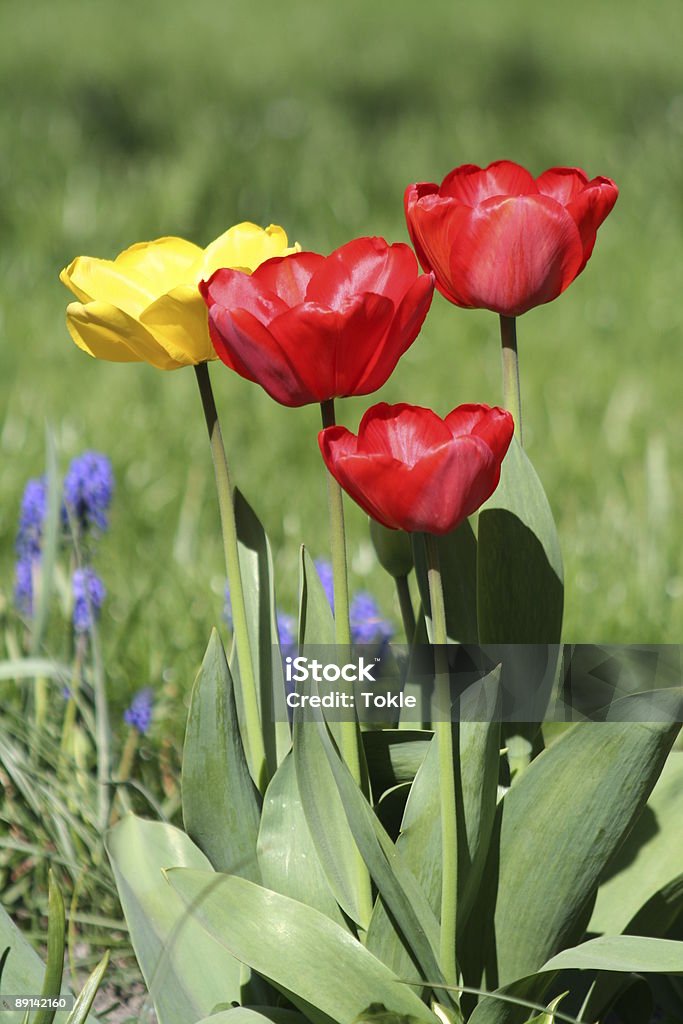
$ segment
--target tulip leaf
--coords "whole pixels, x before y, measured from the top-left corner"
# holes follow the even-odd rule
[[[439,946],[439,927],[437,919],[424,893],[352,777],[347,767],[340,757],[322,718],[315,721],[295,721],[295,761],[298,770],[309,771],[314,778],[315,765],[320,766],[321,752],[326,757],[350,828],[365,863],[380,894],[424,977],[436,982],[442,980],[437,954]],[[410,973],[415,976],[414,967]]]
[[[366,759],[373,792],[377,798],[386,790],[405,782],[412,782],[430,747],[432,733],[426,730],[382,729],[364,731],[362,736]]]
[[[91,973],[77,998],[74,1006],[65,1024],[84,1024],[88,1020],[93,1020],[88,1015],[97,993],[109,963],[110,953],[108,949]]]
[[[264,797],[257,849],[262,881],[266,887],[297,900],[320,911],[345,928],[346,923],[321,865],[301,802],[293,758],[291,752],[281,764],[269,784]]]
[[[449,639],[463,643],[476,643],[478,638],[477,615],[477,540],[469,520],[465,520],[453,531],[436,539],[443,588],[447,627]],[[413,534],[413,549],[416,575],[431,637],[430,599],[424,534]]]
[[[214,629],[192,691],[182,762],[182,806],[185,829],[190,837],[207,856],[216,870],[238,874],[256,881],[260,880],[256,855],[256,847],[260,818],[260,796],[251,778],[239,730],[232,678],[220,638]]]
[[[333,613],[326,593],[314,564],[307,550],[302,546],[300,569],[300,601],[298,631],[298,638],[301,646],[333,645],[335,641],[335,629]]]
[[[495,814],[500,755],[499,746],[499,723],[454,723],[453,734],[458,822],[458,929],[461,933],[477,892],[485,864]],[[442,868],[440,801],[440,778],[437,743],[432,740],[427,754],[415,778],[408,800],[396,848],[427,898],[435,915],[440,913]],[[410,971],[410,959],[399,934],[382,902],[377,901],[368,935],[368,947],[402,977]],[[498,672],[488,677],[488,687],[497,687]]]
[[[471,919],[466,946],[469,955],[468,972],[478,982],[472,954],[483,945],[487,986],[505,985],[538,971],[547,959],[583,935],[597,886],[606,866],[637,819],[656,782],[679,728],[661,723],[582,723],[577,724],[535,759],[498,804],[494,840],[481,889],[483,897]]]
[[[52,870],[49,874],[48,901],[48,915],[47,960],[41,995],[45,997],[57,997],[61,991],[64,963],[66,924],[64,901],[59,887],[55,879]],[[36,1013],[34,1019],[34,1024],[52,1024],[56,1011],[48,1008],[39,1008]]]
[[[270,778],[292,745],[286,712],[284,680],[277,627],[272,558],[269,540],[257,515],[240,492],[236,489],[234,500],[240,565],[251,645],[254,658],[261,712],[262,731]],[[237,694],[239,700],[239,666],[236,657],[230,660]]]
[[[315,1024],[327,1024],[331,1020],[343,1024],[351,1024],[371,1003],[382,1002],[388,1010],[411,1015],[429,1024],[436,1024],[436,1020],[421,1000],[348,932],[319,912],[296,901],[240,878],[190,869],[174,869],[168,872],[169,881],[185,902],[196,922],[226,950],[287,994],[291,1001]]]
[[[298,1012],[279,1007],[263,1006],[256,1007],[242,1006],[235,1006],[212,1014],[195,1024],[306,1024],[306,1019]]]
[[[160,1024],[186,1024],[207,1015],[218,1002],[240,1001],[244,969],[216,939],[206,933],[187,910],[184,902],[169,885],[164,873],[166,868],[181,867],[200,869],[216,878],[208,860],[185,833],[173,826],[128,815],[107,834],[107,848],[135,954],[152,997]]]
[[[500,484],[492,496],[480,509],[478,520],[477,549],[477,608],[480,643],[527,643],[554,644],[560,641],[563,607],[563,572],[559,542],[550,507],[537,474],[517,440],[514,436],[508,452],[503,461]]]
[[[683,857],[681,853],[681,823],[683,819],[683,752],[673,751],[669,756],[659,779],[640,818],[606,869],[606,877],[599,889],[589,931],[615,935],[626,930],[632,931],[632,923],[642,908],[683,873]],[[683,894],[677,885],[678,892],[673,895],[683,902]],[[662,918],[661,907],[654,918]]]
[[[562,950],[541,967],[539,971],[578,970],[616,971],[630,973],[650,973],[683,974],[683,942],[665,939],[630,935],[599,936],[578,946]]]

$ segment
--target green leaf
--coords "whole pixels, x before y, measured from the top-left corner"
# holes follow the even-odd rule
[[[458,928],[462,930],[476,895],[484,868],[495,814],[500,755],[499,746],[499,723],[461,723],[453,725],[453,747],[455,756],[456,800],[458,819]],[[405,865],[412,873],[436,915],[440,912],[442,868],[440,803],[439,791],[440,781],[437,744],[434,739],[412,785],[396,847]],[[399,933],[382,903],[377,902],[368,934],[368,947],[399,975],[404,976],[409,971],[410,961]],[[488,687],[497,687],[498,671],[488,676]]]
[[[600,936],[578,946],[562,950],[541,967],[540,971],[573,970],[590,970],[640,973],[683,974],[683,942],[658,938],[627,935]]]
[[[560,639],[563,608],[563,569],[558,538],[550,507],[537,474],[515,436],[503,464],[500,485],[479,512],[477,548],[477,607],[480,643],[557,643]]]
[[[479,983],[471,955],[481,941],[485,951],[487,987],[498,987],[535,973],[549,957],[581,937],[586,926],[592,898],[605,867],[639,815],[661,771],[679,727],[656,724],[579,723],[535,759],[499,804],[491,855],[481,887],[481,897],[468,930],[470,957],[468,972]]]
[[[464,643],[476,643],[478,637],[477,614],[477,540],[469,520],[466,520],[450,533],[436,538],[442,579],[448,634],[451,640]],[[424,535],[413,534],[413,543],[416,577],[431,636],[430,603]]]
[[[260,797],[251,777],[240,735],[232,679],[220,638],[214,629],[192,691],[183,754],[181,783],[183,819],[187,833],[206,855],[216,870],[238,874],[259,881],[256,847],[260,818]]]
[[[238,541],[238,549],[251,646],[253,653],[260,701],[263,736],[270,777],[291,746],[291,735],[288,723],[285,700],[285,690],[277,627],[272,557],[269,541],[260,520],[242,494],[236,489],[234,499]],[[236,687],[238,683],[238,671],[237,658],[232,658],[231,665]]]
[[[618,934],[627,929],[642,907],[673,882],[683,873],[683,860],[681,854],[681,823],[683,819],[683,752],[672,751],[643,812],[625,841],[607,867],[605,880],[600,887],[588,931],[609,934]]]
[[[107,834],[107,848],[135,954],[154,1002],[160,1024],[186,1024],[207,1015],[217,1003],[240,999],[243,969],[218,941],[206,934],[168,883],[163,873],[166,868],[181,867],[210,870],[209,861],[184,832],[167,824],[149,821],[128,814]]]
[[[226,1009],[205,1018],[196,1024],[306,1024],[306,1019],[298,1012],[277,1007],[256,1007],[239,1006]]]
[[[348,769],[339,756],[323,720],[299,722],[295,719],[295,763],[314,777],[316,765],[320,765],[320,750],[326,756],[350,828],[364,861],[381,896],[424,975],[435,982],[443,980],[438,962],[439,936],[438,921],[423,892],[353,779]]]
[[[45,436],[46,450],[46,474],[47,492],[41,556],[41,582],[37,598],[37,605],[32,624],[30,650],[31,655],[34,659],[42,649],[51,603],[55,572],[61,529],[61,510],[62,482],[58,470],[54,436],[50,427],[46,426]]]
[[[389,729],[363,731],[362,737],[372,790],[376,798],[388,789],[405,782],[412,782],[429,749],[432,733],[426,730]]]
[[[303,647],[309,645],[335,645],[335,628],[333,616],[329,601],[319,577],[313,561],[305,548],[302,546],[300,568],[300,598],[298,632],[299,643]]]
[[[290,998],[316,1024],[330,1019],[342,1024],[350,1024],[371,1003],[381,1001],[389,1010],[413,1015],[422,1021],[436,1024],[434,1017],[420,999],[352,936],[322,914],[298,902],[237,877],[186,869],[168,871],[169,881],[185,902],[197,923],[234,956],[271,981],[274,986],[290,993]]]
[[[84,1024],[88,1018],[88,1014],[98,991],[109,962],[109,950],[107,950],[102,958],[90,975],[86,983],[81,991],[67,1020],[66,1024]]]
[[[41,996],[50,997],[57,996],[61,993],[64,962],[65,938],[66,929],[64,901],[58,885],[51,869],[49,875],[48,900],[48,916],[47,961]],[[33,1024],[52,1024],[56,1010],[40,1008],[36,1013]]]
[[[553,1011],[557,1010],[561,1001],[565,998],[568,993],[566,992],[559,995],[549,1003],[546,1011],[537,1015],[529,1020],[527,1024],[556,1024],[558,1017]]]
[[[301,802],[292,753],[280,765],[265,793],[257,846],[258,860],[263,884],[268,888],[297,900],[320,911],[345,928],[345,920],[322,868]]]

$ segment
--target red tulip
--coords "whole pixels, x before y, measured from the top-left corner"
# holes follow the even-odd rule
[[[557,297],[583,271],[595,244],[597,230],[615,204],[619,191],[612,180],[600,176],[589,181],[585,173],[577,168],[551,168],[535,179],[522,167],[510,161],[498,161],[483,169],[471,164],[457,167],[446,176],[441,185],[422,183],[409,185],[405,194],[405,209],[409,232],[423,269],[434,271],[437,289],[454,304],[468,308],[485,308],[512,318]]]
[[[416,339],[432,300],[434,283],[432,274],[421,275],[411,247],[401,243],[390,245],[380,238],[361,238],[348,242],[327,257],[306,251],[265,261],[250,275],[231,269],[220,269],[199,286],[209,310],[209,330],[218,358],[242,376],[258,383],[276,400],[286,406],[299,406],[344,396],[370,394],[386,382],[399,358]]]
[[[485,405],[461,405],[442,419],[430,409],[404,404],[391,405],[381,403],[369,409],[362,418],[357,436],[341,426],[331,426],[320,432],[319,443],[327,468],[342,487],[371,517],[389,528],[445,534],[478,509],[498,486],[501,465],[513,435],[513,419],[507,411]]]

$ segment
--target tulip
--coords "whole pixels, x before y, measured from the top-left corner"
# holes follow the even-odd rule
[[[602,176],[590,180],[580,168],[551,168],[535,179],[522,167],[510,161],[497,161],[484,169],[468,164],[453,169],[440,184],[428,183],[409,184],[405,194],[405,210],[409,232],[422,267],[435,273],[437,289],[452,303],[467,308],[486,308],[507,317],[515,317],[560,295],[582,271],[591,255],[599,228],[616,202],[618,190],[613,181]]]
[[[391,245],[379,238],[360,238],[347,243],[326,257],[307,251],[265,261],[250,277],[237,270],[221,269],[199,287],[209,309],[209,329],[218,357],[241,376],[260,384],[277,402],[289,407],[328,402],[336,397],[369,394],[385,383],[399,359],[417,337],[431,302],[434,284],[432,274],[421,275],[412,250],[402,242]]]
[[[268,258],[298,251],[299,245],[288,248],[286,232],[274,224],[265,229],[246,222],[232,227],[204,249],[182,238],[168,237],[133,245],[112,260],[78,256],[60,275],[60,279],[78,298],[67,307],[67,327],[75,344],[93,357],[119,362],[146,362],[164,371],[197,364],[216,358],[207,330],[206,311],[198,290],[198,282],[220,267],[238,267],[247,274]]]
[[[502,461],[512,439],[513,419],[507,411],[485,405],[461,405],[442,419],[430,409],[405,404],[391,405],[381,403],[369,409],[362,418],[357,436],[341,426],[328,427],[319,434],[319,443],[324,460],[330,472],[349,495],[374,519],[389,528],[440,535],[448,533],[483,504],[498,485]]]

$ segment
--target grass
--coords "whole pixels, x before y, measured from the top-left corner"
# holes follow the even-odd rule
[[[578,642],[677,642],[683,625],[683,550],[678,514],[682,499],[683,411],[680,401],[681,274],[683,92],[677,38],[680,6],[665,0],[650,8],[578,0],[563,13],[531,0],[505,6],[489,1],[464,7],[433,0],[419,8],[394,0],[339,5],[263,0],[258,9],[206,0],[170,9],[158,0],[112,6],[38,0],[25,13],[7,8],[0,15],[1,130],[9,159],[0,172],[0,285],[2,373],[0,380],[0,594],[11,605],[13,542],[19,498],[27,477],[42,472],[45,419],[53,426],[63,463],[87,446],[109,453],[119,480],[112,526],[98,562],[110,594],[102,629],[110,686],[123,704],[135,688],[164,679],[181,704],[222,603],[223,572],[209,458],[193,374],[94,362],[73,348],[62,321],[68,295],[56,279],[59,269],[79,253],[110,256],[135,240],[178,233],[204,244],[238,219],[280,223],[306,247],[327,251],[356,234],[374,233],[406,241],[401,195],[408,181],[440,179],[454,164],[510,157],[538,172],[553,164],[575,164],[616,179],[622,194],[583,276],[556,302],[527,314],[519,324],[526,444],[547,491],[561,531],[567,582],[566,639]],[[283,604],[293,609],[298,542],[320,555],[327,550],[324,479],[316,442],[318,411],[281,409],[258,389],[216,364],[213,377],[237,482],[266,523],[276,554],[276,573]],[[452,308],[437,296],[423,333],[376,399],[430,404],[443,414],[460,401],[501,401],[496,317]],[[363,515],[348,508],[353,585],[373,588],[398,620],[390,589],[374,568]],[[354,426],[371,400],[341,402],[340,417]]]

